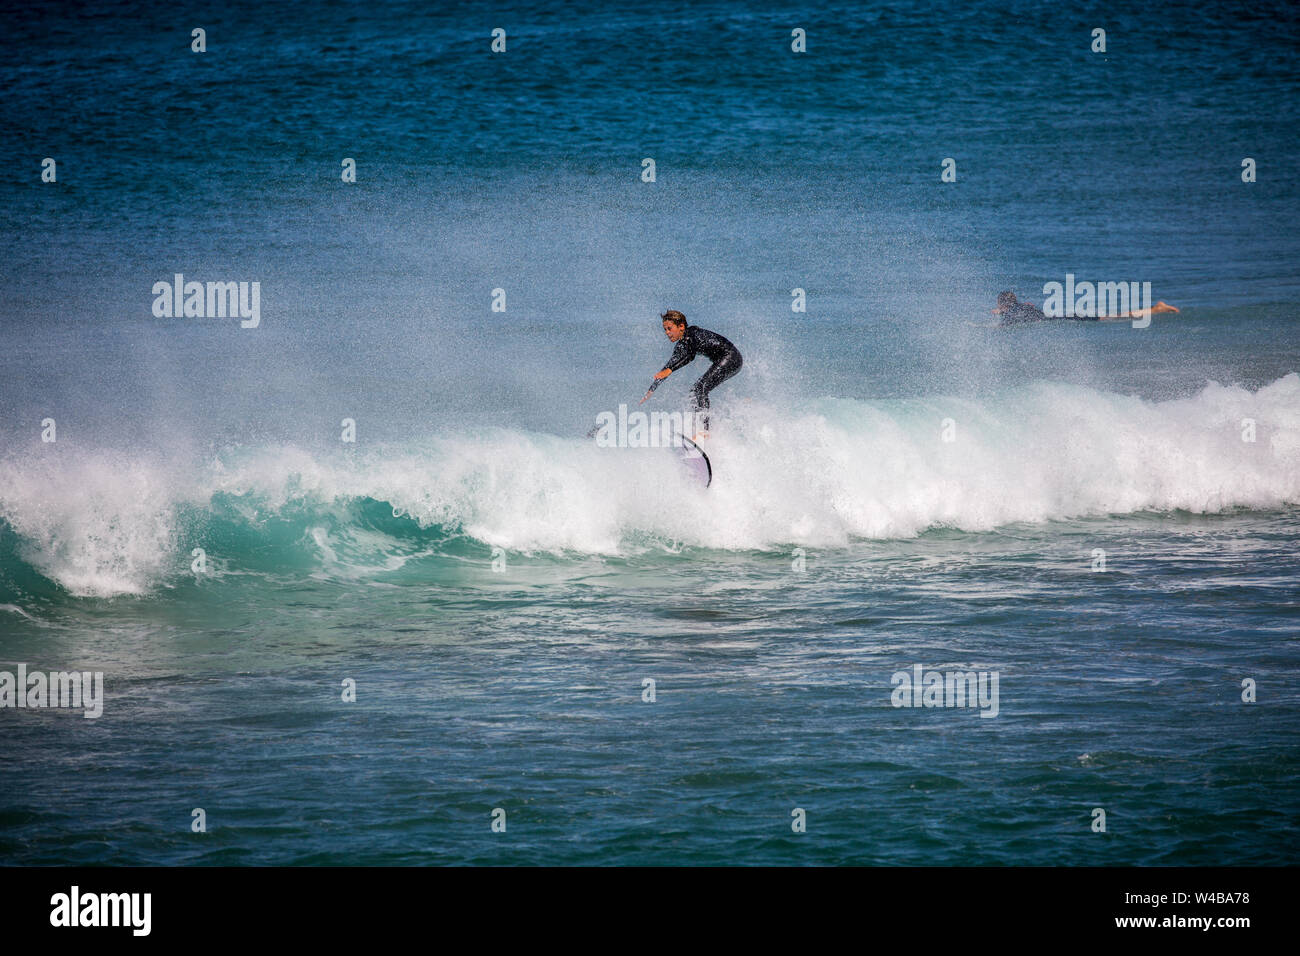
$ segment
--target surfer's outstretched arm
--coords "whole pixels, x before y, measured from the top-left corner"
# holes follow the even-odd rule
[[[690,363],[695,357],[696,347],[691,337],[686,334],[689,330],[684,316],[677,312],[671,311],[664,314],[662,322],[665,334],[675,344],[674,349],[667,364],[654,376],[654,380],[640,403],[644,403],[664,379],[674,371]]]
[[[671,368],[666,367],[655,374],[653,383],[638,404],[642,404],[649,399],[655,390],[673,371]]]

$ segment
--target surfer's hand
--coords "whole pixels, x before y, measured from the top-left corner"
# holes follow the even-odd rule
[[[653,390],[648,390],[645,395],[638,404],[642,404],[650,398],[653,393]]]

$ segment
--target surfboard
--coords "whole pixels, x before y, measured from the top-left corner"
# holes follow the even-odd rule
[[[710,460],[703,450],[692,440],[682,435],[680,447],[674,447],[673,450],[693,481],[697,481],[705,487],[711,485],[712,471]]]

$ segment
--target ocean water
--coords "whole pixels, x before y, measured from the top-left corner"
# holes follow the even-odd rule
[[[0,707],[0,864],[566,864],[1279,865],[1300,849],[1300,281],[1297,14],[1290,6],[972,4],[948,11],[928,5],[509,4],[140,5],[12,7],[0,40],[0,254],[0,670],[104,672],[103,713]],[[713,486],[701,489],[662,448],[602,448],[584,437],[598,414],[636,403],[670,351],[656,316],[671,307],[736,342],[746,367],[714,393]],[[1036,302],[1067,273],[1088,281],[1142,281],[1182,311],[1151,320],[997,328],[989,311],[1003,288]],[[260,283],[260,320],[155,317],[154,283],[188,279]],[[997,707],[895,707],[896,675],[916,668],[997,674]],[[645,409],[682,409],[699,362],[669,379]],[[807,30],[807,53],[790,52],[792,28]],[[189,51],[193,28],[206,29],[207,53]]]

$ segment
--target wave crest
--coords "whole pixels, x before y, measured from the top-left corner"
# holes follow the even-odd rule
[[[484,545],[510,550],[618,554],[654,546],[748,549],[844,546],[857,539],[913,536],[935,526],[982,532],[1008,523],[1145,511],[1273,510],[1300,503],[1300,377],[1294,373],[1255,391],[1212,383],[1190,398],[1158,402],[1047,381],[981,399],[939,397],[871,402],[825,399],[793,412],[748,402],[717,422],[707,448],[715,463],[715,482],[707,491],[684,480],[673,456],[660,449],[598,448],[588,441],[507,430],[438,436],[402,445],[312,452],[296,447],[243,448],[203,462],[136,460],[120,452],[84,452],[61,446],[41,456],[0,461],[0,581],[11,591],[31,569],[73,595],[142,594],[188,575],[192,548],[204,547],[216,576],[247,570],[294,573],[323,568],[358,576],[393,569],[416,555],[465,554]],[[1253,421],[1254,441],[1242,440]]]

